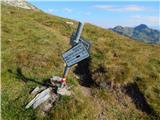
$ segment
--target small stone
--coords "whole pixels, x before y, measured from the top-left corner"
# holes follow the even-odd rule
[[[100,86],[101,88],[110,89],[111,88],[111,84],[110,83],[102,82],[101,81]]]

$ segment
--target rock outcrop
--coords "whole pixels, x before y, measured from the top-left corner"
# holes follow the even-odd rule
[[[4,4],[7,4],[13,6],[22,8],[27,9],[35,9],[33,10],[38,9],[36,7],[29,3],[25,0],[2,0],[0,1]]]

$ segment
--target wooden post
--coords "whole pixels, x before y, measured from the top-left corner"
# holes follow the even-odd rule
[[[61,85],[61,89],[62,88],[66,85],[66,80],[70,67],[69,67],[66,65],[64,70],[63,77]]]
[[[79,43],[79,41],[83,28],[84,24],[80,22],[79,23],[76,31],[74,43],[76,43],[71,46],[75,46],[74,45]],[[69,67],[66,65],[64,70],[63,77],[64,78],[66,79],[68,72],[70,68],[71,67]]]
[[[79,43],[79,41],[83,28],[84,24],[80,22],[79,21],[78,27],[76,31],[74,43],[77,44]]]
[[[69,68],[66,64],[63,75],[63,78],[66,78],[69,71],[70,67]]]
[[[72,47],[77,44],[79,43],[79,41],[83,28],[84,24],[80,22],[79,23],[76,31],[75,38],[73,41]],[[61,87],[63,87],[66,82],[66,80],[70,67],[69,68],[66,64],[63,75],[63,81],[62,79],[63,82]]]

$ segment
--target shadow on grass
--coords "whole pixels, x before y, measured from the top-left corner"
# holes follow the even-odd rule
[[[97,86],[97,85],[92,79],[92,75],[90,70],[90,66],[91,58],[88,58],[84,60],[80,62],[79,62],[74,71],[75,74],[79,76],[80,76],[80,81],[79,81],[81,85],[86,87]]]
[[[17,78],[23,81],[24,82],[30,82],[28,81],[33,82],[40,85],[48,87],[53,87],[53,85],[49,82],[49,78],[42,79],[43,82],[40,82],[33,78],[30,78],[26,76],[22,73],[22,69],[18,67],[16,70],[16,72],[14,72],[10,69],[8,69],[8,72],[14,74],[16,77]]]
[[[143,94],[139,89],[137,84],[135,83],[131,83],[129,84],[125,86],[124,85],[125,93],[132,98],[132,100],[134,103],[137,109],[139,109],[143,112],[147,113],[149,115],[157,118],[159,117],[152,107],[149,105],[146,99]]]
[[[57,90],[57,88],[50,83],[50,79],[48,78],[42,79],[43,82],[39,82],[36,78],[34,79],[35,78],[30,78],[24,75],[21,68],[18,67],[16,70],[16,72],[14,72],[10,69],[8,69],[8,72],[12,74],[17,78],[23,82],[27,83],[28,82],[32,82],[37,84],[41,86],[44,86],[48,88],[48,87],[52,87],[54,89],[52,90]],[[12,100],[8,100],[8,104],[7,106],[8,110],[12,110],[13,108],[17,108],[16,104],[23,104],[20,107],[20,109],[19,107],[16,113],[13,113],[18,116],[21,114],[27,114],[23,112],[25,112],[29,110],[25,109],[25,106],[29,103],[25,101],[22,103],[17,103],[20,101],[28,98],[28,94],[27,96],[25,93],[27,89],[24,88],[23,90],[25,91],[21,92],[20,93],[16,98]],[[32,111],[31,120],[35,120],[36,119],[36,115],[34,111]],[[33,89],[29,92],[30,93]],[[31,112],[31,109],[30,110]]]

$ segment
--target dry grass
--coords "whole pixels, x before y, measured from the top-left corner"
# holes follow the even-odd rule
[[[64,68],[61,54],[69,48],[69,39],[77,24],[74,20],[74,26],[64,23],[69,20],[55,16],[51,16],[40,11],[34,11],[5,6],[2,5],[2,47],[1,51],[2,69],[1,73],[2,77],[2,116],[4,120],[11,120],[24,119],[28,120],[37,119],[42,119],[41,117],[39,113],[30,109],[26,111],[24,110],[24,106],[29,100],[29,93],[37,84],[30,82],[25,83],[17,76],[16,72],[17,68],[21,68],[25,76],[41,82],[53,75],[62,75],[63,69]],[[136,82],[141,91],[144,95],[149,103],[155,110],[160,112],[160,95],[159,97],[160,89],[160,45],[150,45],[135,41],[112,32],[112,31],[103,29],[89,24],[86,24],[84,29],[83,36],[88,39],[89,39],[92,44],[91,55],[91,62],[89,67],[92,74],[92,79],[98,84],[103,81],[114,81],[115,84],[123,85],[132,82]],[[74,89],[75,95],[71,97],[62,97],[59,102],[53,109],[48,117],[42,118],[45,119],[65,119],[80,120],[84,119],[89,120],[96,119],[102,111],[106,118],[115,120],[134,119],[149,119],[146,114],[141,112],[135,108],[134,104],[130,102],[129,98],[126,99],[128,106],[126,109],[119,101],[118,102],[112,92],[102,89],[91,88],[93,93],[93,97],[87,97],[82,94],[78,86],[78,82],[74,77],[72,71],[68,78],[69,83],[75,85]],[[124,98],[128,96],[124,96]]]

